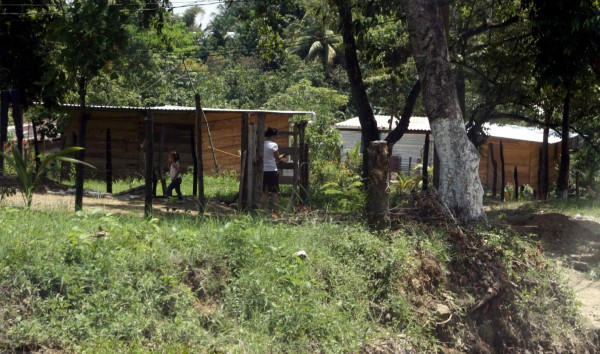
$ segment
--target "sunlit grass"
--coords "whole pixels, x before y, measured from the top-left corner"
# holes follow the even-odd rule
[[[218,174],[204,176],[204,182],[205,196],[210,199],[227,200],[232,202],[239,188],[239,182],[237,174],[229,172]],[[126,191],[134,188],[143,186],[145,182],[144,178],[138,177],[133,178],[119,179],[112,182],[113,194]],[[103,193],[107,192],[106,182],[101,180],[94,180],[90,179],[85,181],[84,185],[84,189],[96,192]],[[193,195],[193,176],[190,172],[183,175],[181,189],[183,194],[189,196]],[[159,179],[157,189],[157,193],[159,196],[163,194],[161,183]],[[68,185],[74,186],[74,181],[69,181]],[[167,187],[170,181],[167,176],[166,181]]]

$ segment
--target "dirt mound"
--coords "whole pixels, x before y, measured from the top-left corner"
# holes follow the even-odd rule
[[[484,230],[459,225],[449,213],[437,195],[429,192],[415,194],[407,206],[403,204],[400,224],[407,219],[419,224],[420,229],[442,230],[450,241],[448,272],[440,282],[439,277],[425,276],[419,278],[420,282],[434,281],[443,284],[441,288],[451,293],[440,296],[439,291],[430,291],[431,301],[451,309],[447,320],[435,323],[438,340],[442,343],[451,343],[443,351],[447,353],[461,352],[474,353],[568,352],[591,353],[600,350],[597,335],[585,329],[578,327],[576,318],[556,319],[572,330],[572,334],[557,340],[545,325],[546,319],[534,309],[525,309],[519,314],[515,313],[517,299],[521,292],[537,293],[539,286],[536,279],[524,275],[532,271],[542,273],[549,272],[550,267],[543,255],[542,248],[523,248],[515,244],[490,242],[487,236],[502,234],[504,229]],[[566,307],[570,299],[559,281],[550,279],[545,285],[553,298],[555,308]],[[558,225],[567,224],[569,217],[553,215],[537,220],[551,233]],[[593,239],[589,239],[565,240],[562,246],[566,249]],[[582,221],[576,233],[583,234],[596,226]],[[523,227],[530,226],[530,218],[520,213]],[[421,288],[441,289],[433,282],[431,287],[421,284]]]

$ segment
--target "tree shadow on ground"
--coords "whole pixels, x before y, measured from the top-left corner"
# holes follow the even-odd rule
[[[500,220],[521,234],[530,236],[534,240],[539,241],[548,255],[568,260],[576,270],[587,271],[600,266],[600,224],[594,221],[571,217],[558,213],[546,213],[540,212],[533,206],[528,204],[512,210],[498,210],[488,213],[492,219]]]

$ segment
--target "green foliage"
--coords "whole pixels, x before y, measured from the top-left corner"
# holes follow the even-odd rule
[[[575,153],[573,159],[574,159],[573,166],[575,171],[579,171],[581,174],[580,187],[591,189],[593,192],[596,188],[596,184],[600,176],[600,153],[588,144],[586,144],[583,148]]]
[[[458,317],[479,299],[464,298],[443,281],[452,263],[474,255],[452,253],[455,246],[447,237],[447,224],[440,229],[410,224],[381,238],[368,232],[356,223],[329,222],[310,218],[296,226],[246,216],[221,219],[200,219],[183,215],[148,220],[93,211],[84,213],[39,212],[0,206],[0,335],[0,352],[45,348],[68,352],[249,352],[360,352],[380,344],[396,351],[437,352],[444,343],[438,342],[433,311],[425,304],[447,302]],[[580,325],[572,294],[556,281],[555,271],[538,247],[516,233],[495,229],[477,230],[477,235],[502,263],[516,289],[516,302],[508,304],[507,324],[525,332],[522,337],[533,343],[562,340]],[[463,340],[471,335],[459,324],[455,334]],[[307,253],[306,259],[296,255],[301,249]],[[537,327],[549,329],[542,333]]]
[[[307,137],[310,143],[311,149],[311,160],[337,160],[339,156],[339,150],[340,146],[339,133],[333,126],[333,123],[339,121],[339,117],[343,117],[343,111],[347,103],[347,96],[335,90],[323,87],[314,87],[308,79],[303,79],[291,86],[284,92],[273,95],[265,104],[265,108],[272,109],[314,111],[316,114],[315,121],[307,128]]]
[[[323,160],[313,163],[310,178],[311,192],[311,204],[315,207],[322,208],[333,211],[361,213],[364,209],[365,195],[361,176],[357,171],[352,169],[347,163],[339,163],[334,161]]]
[[[416,318],[406,297],[390,290],[412,269],[413,263],[407,260],[414,249],[411,239],[401,238],[390,244],[380,241],[360,228],[322,223],[300,227],[273,224],[248,218],[202,221],[186,217],[145,221],[134,218],[94,212],[73,214],[45,213],[2,208],[0,214],[0,286],[1,316],[11,321],[0,321],[0,350],[44,347],[80,352],[153,350],[183,352],[197,352],[211,348],[216,351],[233,352],[245,351],[310,352],[317,350],[331,352],[359,352],[365,344],[409,332],[415,339],[427,344],[425,350],[432,345],[421,319]],[[398,309],[393,323],[383,324],[373,306],[385,292],[385,306]],[[294,255],[303,248],[309,257],[304,260]]]
[[[14,146],[12,149],[11,154],[5,153],[5,161],[15,170],[17,177],[17,182],[19,189],[22,194],[24,202],[28,208],[31,207],[34,189],[41,177],[45,175],[52,167],[53,163],[60,161],[76,164],[83,164],[91,168],[96,169],[93,165],[66,156],[64,156],[84,149],[80,147],[74,147],[66,148],[58,152],[47,154],[43,154],[39,156],[39,164],[36,164],[35,160],[24,158],[18,147]]]

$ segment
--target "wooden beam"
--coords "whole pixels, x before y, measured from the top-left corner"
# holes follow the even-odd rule
[[[108,127],[106,134],[106,186],[107,192],[112,194],[113,190],[112,186],[113,184],[112,169],[113,171],[112,162],[112,150],[111,131]]]
[[[258,208],[260,205],[262,197],[262,192],[264,161],[264,136],[266,120],[266,113],[259,113],[258,118],[256,129],[256,146],[254,164],[253,201],[252,207]]]
[[[514,180],[514,197],[515,201],[518,201],[519,197],[519,189],[518,174],[518,170],[516,165],[514,168],[513,176]]]
[[[192,157],[193,167],[193,194],[196,198],[198,195],[198,187],[197,183],[198,177],[198,161],[196,148],[195,141],[195,129],[193,126],[190,131],[190,141]]]
[[[201,114],[203,117],[204,114],[201,107],[200,98],[199,94],[195,94],[195,124],[196,132],[195,136],[196,144],[195,143],[196,154],[198,161],[197,175],[198,191],[197,206],[198,204],[198,212],[204,212],[205,206],[204,179],[204,168],[202,152],[202,131]]]
[[[149,219],[152,217],[152,209],[153,187],[153,127],[152,112],[149,110],[147,110],[145,120],[145,131],[146,135],[145,142],[145,154],[146,152],[145,161],[146,164],[145,169],[145,217]]]
[[[0,94],[0,175],[4,175],[4,145],[7,141],[8,115],[9,106],[10,102],[10,91],[1,91]]]
[[[500,141],[500,153],[501,173],[501,185],[500,198],[503,202],[505,199],[505,185],[506,181],[505,176],[505,167],[504,150],[502,141]]]
[[[165,155],[165,145],[166,127],[163,125],[161,128],[159,143],[158,155],[156,159],[157,163],[155,167],[155,170],[159,179],[161,183],[162,195],[166,196],[167,189],[167,185],[163,168],[163,159]]]
[[[305,205],[308,204],[309,192],[308,194],[309,182],[309,169],[308,148],[308,144],[306,140],[306,127],[308,123],[307,121],[302,121],[298,123],[299,127],[299,170],[300,176],[299,185],[300,191],[299,191],[301,203]]]
[[[243,112],[241,122],[241,149],[242,153],[241,170],[241,177],[239,194],[240,202],[240,208],[244,208],[247,201],[247,183],[248,177],[246,171],[248,156],[249,147],[248,144],[248,114]]]
[[[25,156],[25,153],[23,147],[24,134],[23,129],[23,119],[21,107],[20,102],[20,95],[19,90],[11,90],[11,95],[10,93],[11,98],[13,118],[14,123],[15,127],[15,132],[17,140],[17,146],[22,155]]]
[[[428,189],[429,180],[428,171],[427,172],[428,167],[429,153],[430,141],[429,132],[427,132],[425,137],[424,146],[424,151],[422,167],[422,190],[424,191]]]
[[[489,146],[489,153],[491,158],[493,171],[493,179],[492,194],[495,199],[497,192],[497,174],[498,164],[495,158],[494,149],[494,144],[490,143]]]
[[[248,143],[247,170],[247,176],[246,194],[247,198],[246,203],[246,207],[251,208],[255,205],[253,197],[254,183],[255,185],[254,175],[254,171],[256,152],[256,136],[257,128],[255,124],[249,124],[248,129]]]

